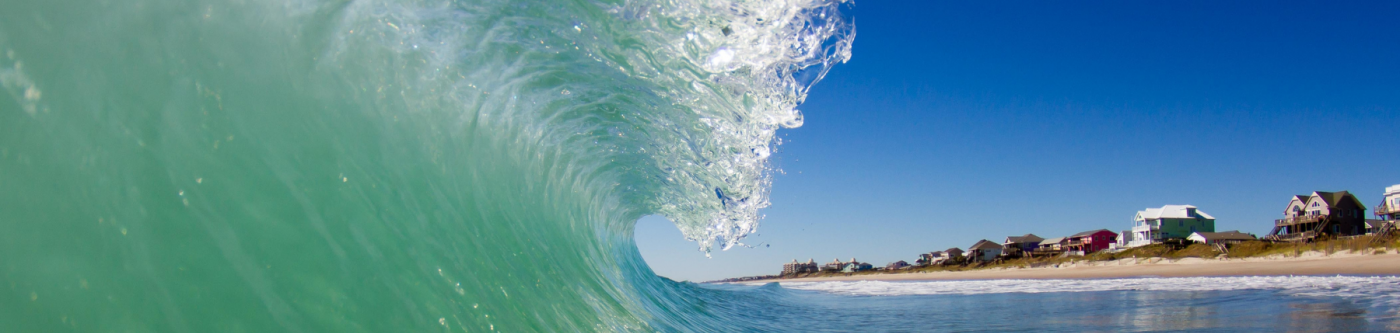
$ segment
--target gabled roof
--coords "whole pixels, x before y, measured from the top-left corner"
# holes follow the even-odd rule
[[[1353,195],[1347,191],[1331,192],[1325,192],[1319,191],[1312,194],[1320,198],[1330,207],[1334,207],[1336,206],[1345,200],[1349,200],[1359,207],[1365,210],[1365,206]]]
[[[1044,239],[1033,234],[1027,234],[1022,236],[1009,236],[1004,243],[1006,244],[1019,243],[1033,243],[1043,241]]]
[[[1041,244],[1056,244],[1064,242],[1067,238],[1065,237],[1055,237],[1057,238],[1046,239],[1041,242]]]
[[[1148,219],[1174,218],[1194,218],[1198,217],[1206,219],[1214,219],[1212,216],[1200,210],[1196,206],[1188,205],[1166,205],[1160,208],[1148,208],[1142,211],[1139,211],[1138,215],[1145,220]],[[1193,210],[1196,215],[1194,216],[1189,213]]]
[[[1287,207],[1285,209],[1284,214],[1288,214],[1293,213],[1289,209],[1292,205],[1293,201],[1296,200],[1300,202],[1306,207],[1308,200],[1309,202],[1310,195],[1295,195],[1290,200]]]
[[[1217,232],[1196,232],[1193,234],[1197,234],[1208,240],[1253,240],[1257,238],[1253,235],[1244,233],[1232,230],[1233,231]]]
[[[1106,232],[1113,233],[1112,231],[1105,229],[1098,229],[1100,230],[1095,230],[1082,232],[1072,235],[1068,238],[1073,238],[1090,236],[1090,235],[1101,232]]]
[[[952,247],[944,251],[945,252],[963,252],[962,250],[956,247]]]
[[[969,250],[997,249],[1001,249],[1004,247],[1001,245],[984,239],[979,241],[969,248]]]
[[[1384,225],[1388,221],[1382,220],[1371,219],[1367,219],[1364,221],[1368,228],[1378,228]]]

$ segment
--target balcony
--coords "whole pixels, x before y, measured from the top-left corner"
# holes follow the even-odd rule
[[[1392,207],[1389,205],[1383,203],[1375,207],[1374,214],[1379,215],[1400,214],[1400,207]]]
[[[1275,220],[1275,226],[1288,226],[1306,223],[1318,222],[1329,217],[1325,215],[1306,215],[1289,218]]]

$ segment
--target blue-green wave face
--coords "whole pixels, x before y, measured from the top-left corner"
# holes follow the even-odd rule
[[[9,0],[0,9],[0,279],[0,330],[6,331],[375,332],[428,331],[593,331],[708,330],[756,325],[726,314],[746,309],[717,303],[713,291],[656,278],[642,262],[631,238],[635,219],[648,214],[665,215],[704,250],[732,247],[757,227],[759,209],[768,205],[769,165],[775,130],[802,124],[796,105],[833,64],[847,60],[854,29],[843,16],[845,1],[457,1],[163,0],[89,1]]]

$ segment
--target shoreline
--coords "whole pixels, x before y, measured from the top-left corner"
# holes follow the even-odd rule
[[[956,271],[863,274],[783,279],[770,279],[735,282],[747,284],[777,282],[880,281],[992,280],[999,279],[1087,279],[1153,277],[1259,276],[1316,275],[1400,275],[1400,255],[1394,249],[1381,254],[1362,254],[1345,251],[1328,255],[1321,252],[1306,252],[1296,257],[1277,256],[1231,259],[1219,259],[1185,258],[1181,259],[1147,258],[1134,258],[1105,261],[1085,261],[1063,264],[1058,267],[1019,268],[1002,268]]]

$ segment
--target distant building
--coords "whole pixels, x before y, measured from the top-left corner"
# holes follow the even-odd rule
[[[1257,239],[1254,235],[1232,230],[1223,232],[1196,232],[1189,235],[1186,239],[1193,242],[1208,244],[1233,244]]]
[[[846,263],[839,260],[839,258],[835,258],[832,262],[824,264],[821,268],[822,271],[839,271],[845,268]]]
[[[1377,220],[1369,219],[1365,221],[1366,227],[1365,234],[1374,234],[1380,232],[1391,224],[1397,221],[1395,220]]]
[[[1215,232],[1215,219],[1210,215],[1198,210],[1196,206],[1186,205],[1167,205],[1160,208],[1148,208],[1137,213],[1134,218],[1134,226],[1131,230],[1132,235],[1124,238],[1131,239],[1122,243],[1125,248],[1137,247],[1161,242],[1166,239],[1179,238],[1185,238],[1195,232]]]
[[[1275,227],[1265,238],[1283,241],[1307,241],[1323,235],[1335,235],[1342,236],[1363,234],[1367,227],[1365,223],[1365,206],[1361,201],[1347,191],[1333,192],[1319,192],[1308,195],[1300,195],[1291,197],[1284,214],[1284,218],[1274,221]]]
[[[781,275],[788,275],[792,274],[816,272],[818,271],[818,266],[813,259],[809,259],[809,261],[805,263],[799,263],[795,258],[792,262],[784,265]]]
[[[1102,250],[1108,249],[1112,243],[1116,242],[1117,233],[1104,229],[1082,232],[1069,236],[1066,251],[1077,252],[1084,255]]]
[[[850,262],[845,263],[841,271],[847,273],[854,272],[865,271],[873,269],[873,265],[868,263],[860,262],[853,257]]]
[[[1003,256],[1012,257],[1021,257],[1032,253],[1044,239],[1033,234],[1027,234],[1022,236],[1009,236],[1003,243]]]
[[[933,252],[920,254],[919,257],[916,261],[916,265],[923,266],[932,265],[940,263],[945,259],[943,256],[943,251],[935,251]]]
[[[1375,208],[1374,214],[1380,219],[1385,220],[1400,220],[1400,184],[1390,186],[1385,189],[1383,202]]]
[[[897,270],[906,268],[911,266],[906,262],[902,260],[901,260],[888,264],[885,268],[885,270]]]
[[[986,262],[995,260],[1002,252],[1004,246],[984,239],[976,243],[968,249],[967,255],[970,260]]]
[[[1067,237],[1055,237],[1057,238],[1046,239],[1040,242],[1036,251],[1043,253],[1051,253],[1060,252],[1064,251],[1064,248],[1067,243]]]
[[[952,247],[941,252],[942,258],[946,260],[951,259],[959,258],[964,256],[964,251],[956,247]]]

